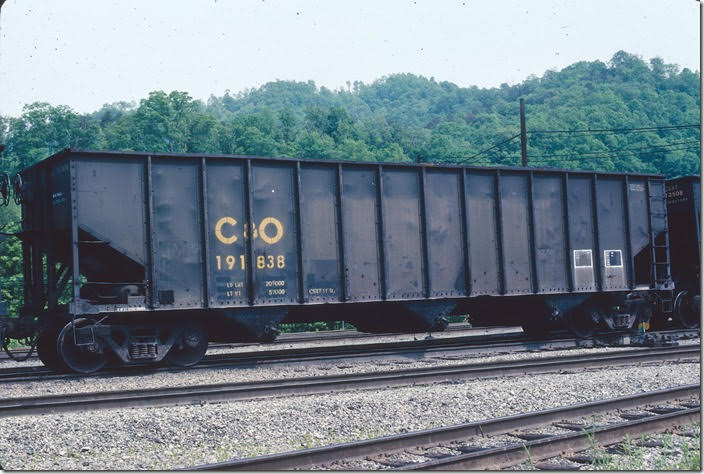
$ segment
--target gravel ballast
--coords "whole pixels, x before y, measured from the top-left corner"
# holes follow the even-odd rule
[[[565,355],[591,354],[596,349],[571,349],[569,350],[530,352],[518,352],[507,354],[494,354],[480,353],[455,357],[441,357],[384,359],[371,364],[364,362],[345,361],[341,362],[321,362],[304,365],[295,363],[285,364],[264,364],[253,368],[187,369],[171,372],[154,372],[146,375],[116,376],[108,377],[102,376],[29,382],[7,383],[0,384],[4,399],[37,395],[52,395],[106,391],[202,385],[220,383],[248,382],[262,380],[290,379],[296,377],[349,374],[367,372],[389,371],[401,368],[408,369],[476,363],[512,361],[536,358],[555,357]],[[597,349],[604,353],[643,349],[638,347],[612,347]],[[681,344],[699,344],[699,340],[690,340]]]
[[[659,366],[630,367],[565,374],[549,374],[344,393],[174,407],[130,409],[0,419],[0,464],[7,469],[41,470],[46,469],[168,469],[303,448],[478,420],[700,382],[700,363],[665,363]],[[180,385],[196,383],[188,373],[180,375]],[[144,384],[127,378],[120,383]],[[269,376],[258,368],[259,379]],[[219,382],[211,372],[209,383]],[[45,384],[35,384],[34,390],[43,389]],[[516,357],[524,354],[512,354],[500,357]],[[369,370],[369,365],[361,364],[363,370]],[[313,374],[307,370],[299,376]]]

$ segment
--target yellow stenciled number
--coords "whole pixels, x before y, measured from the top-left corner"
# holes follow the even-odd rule
[[[234,256],[232,255],[228,255],[226,258],[226,262],[228,266],[228,269],[231,270],[234,268],[235,261],[236,261]]]
[[[270,255],[268,256],[267,257],[267,268],[271,269],[274,268],[274,256]]]
[[[259,236],[268,244],[274,244],[281,240],[283,236],[284,230],[283,226],[280,221],[275,218],[271,217],[267,217],[262,220],[259,225]],[[269,236],[266,232],[267,226],[271,224],[276,228],[276,232],[273,236]]]
[[[215,229],[215,235],[217,239],[221,242],[225,244],[232,244],[237,241],[237,237],[234,234],[228,237],[224,236],[222,232],[222,229],[225,224],[227,224],[234,227],[237,223],[235,219],[231,217],[223,217],[216,222]]]
[[[264,269],[266,265],[265,256],[259,255],[261,256],[257,256],[257,268],[260,269]]]
[[[276,260],[277,260],[277,267],[280,268],[280,269],[285,267],[285,256],[283,255],[279,255]]]

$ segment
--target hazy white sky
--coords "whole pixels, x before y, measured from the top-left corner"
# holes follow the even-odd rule
[[[358,79],[367,83],[391,73],[410,72],[466,86],[494,87],[504,82],[512,84],[550,69],[559,69],[577,60],[607,60],[620,49],[648,58],[659,56],[668,62],[699,71],[699,4],[692,0],[452,0],[106,0],[7,0],[0,13],[0,114],[19,115],[24,104],[39,101],[68,105],[80,112],[94,111],[103,104],[121,100],[137,101],[153,90],[185,90],[198,99],[258,86],[275,79],[310,80],[334,90]]]

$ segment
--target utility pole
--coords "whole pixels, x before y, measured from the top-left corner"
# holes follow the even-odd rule
[[[520,97],[520,129],[521,151],[521,163],[523,167],[527,167],[527,142],[526,133],[525,114],[524,99]]]

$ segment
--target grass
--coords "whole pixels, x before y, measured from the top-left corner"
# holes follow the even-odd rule
[[[664,446],[649,460],[646,455],[648,450],[637,445],[632,438],[628,437],[620,444],[624,455],[611,455],[597,448],[593,441],[593,436],[589,434],[591,447],[588,452],[593,456],[592,467],[596,470],[620,471],[625,470],[656,470],[661,471],[686,470],[701,471],[700,446],[700,427],[698,423],[692,426],[695,436],[691,438],[687,437],[680,437],[678,444],[672,434],[665,434],[661,437]],[[678,457],[675,453],[678,449],[681,453]],[[641,440],[645,441],[648,437],[642,437]]]

